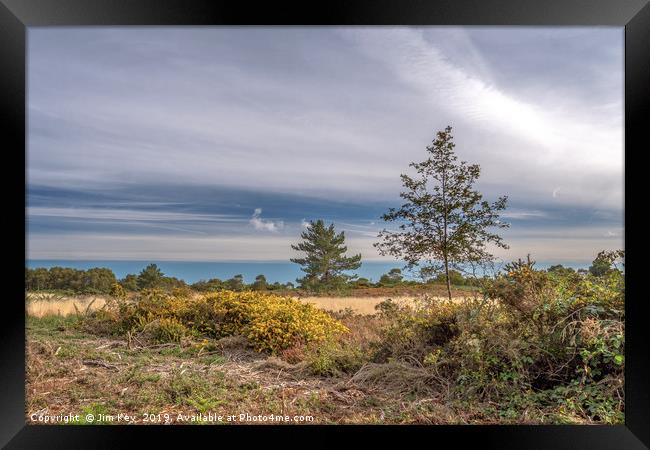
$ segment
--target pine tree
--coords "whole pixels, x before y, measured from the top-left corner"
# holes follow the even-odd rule
[[[402,174],[401,178],[405,190],[399,196],[407,201],[398,209],[392,208],[381,217],[386,221],[399,223],[397,232],[384,229],[379,235],[382,241],[374,245],[382,255],[391,255],[406,262],[407,269],[420,268],[420,273],[426,277],[444,273],[449,299],[451,300],[450,268],[463,271],[463,264],[479,265],[489,262],[494,258],[486,249],[486,244],[491,243],[497,247],[508,248],[497,234],[487,231],[491,227],[504,228],[510,226],[499,220],[499,212],[506,207],[507,197],[503,196],[491,204],[482,199],[482,194],[473,189],[473,185],[480,175],[480,166],[457,161],[451,132],[452,128],[448,126],[444,131],[439,131],[435,140],[426,149],[430,156],[423,162],[409,164],[417,171],[417,178]]]
[[[301,287],[315,290],[328,289],[340,286],[356,276],[345,275],[343,272],[358,269],[361,265],[361,254],[348,257],[344,255],[348,248],[344,245],[345,239],[344,232],[336,233],[333,223],[326,227],[323,220],[309,221],[307,229],[301,233],[302,242],[291,246],[294,250],[305,252],[305,256],[301,258],[290,258],[291,261],[302,266],[301,270],[306,273],[305,277],[297,279]]]
[[[156,264],[149,264],[146,268],[142,270],[138,276],[137,281],[138,288],[142,289],[153,288],[159,287],[161,285],[164,275],[161,271]]]

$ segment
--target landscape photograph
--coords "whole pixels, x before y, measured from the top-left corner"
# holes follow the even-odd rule
[[[616,425],[625,424],[624,31],[623,27],[407,26],[245,27],[92,27],[29,27],[27,37],[25,236],[25,419],[28,425],[506,425],[519,424]]]

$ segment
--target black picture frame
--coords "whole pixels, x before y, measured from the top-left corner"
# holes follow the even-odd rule
[[[648,147],[646,133],[650,120],[650,8],[647,0],[455,0],[434,1],[412,0],[330,0],[326,2],[258,2],[217,0],[0,0],[0,70],[4,160],[8,161],[3,174],[5,209],[4,220],[17,235],[6,236],[12,245],[5,274],[11,289],[4,300],[1,332],[2,364],[0,442],[8,448],[124,448],[137,439],[147,439],[148,446],[176,441],[189,445],[195,439],[218,445],[225,443],[223,437],[246,439],[263,436],[266,440],[290,432],[291,439],[278,442],[290,445],[311,445],[317,439],[319,443],[339,444],[355,433],[382,441],[393,435],[403,442],[421,442],[428,446],[474,444],[481,448],[517,449],[528,448],[553,449],[641,449],[650,447],[650,352],[646,346],[650,341],[650,328],[645,323],[647,302],[641,292],[643,250],[629,240],[642,226],[644,203],[630,200],[644,197],[642,154]],[[625,189],[626,197],[625,220],[627,297],[626,306],[626,401],[625,426],[318,426],[266,427],[62,426],[25,425],[25,345],[24,310],[19,299],[24,297],[24,269],[18,264],[25,256],[25,247],[18,235],[25,232],[24,199],[19,193],[25,188],[26,116],[26,27],[68,25],[464,25],[625,26]]]

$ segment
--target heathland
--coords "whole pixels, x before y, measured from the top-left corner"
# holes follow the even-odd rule
[[[202,291],[185,288],[145,288],[130,293],[117,284],[104,296],[60,298],[60,294],[27,294],[27,422],[57,415],[79,414],[82,424],[89,413],[98,418],[92,423],[118,423],[117,414],[127,414],[138,423],[219,423],[234,415],[233,422],[260,423],[296,422],[307,423],[590,423],[621,424],[624,417],[624,274],[612,264],[594,264],[591,271],[575,271],[558,266],[548,270],[537,270],[532,262],[518,261],[496,276],[483,278],[474,286],[455,287],[453,301],[444,299],[444,284],[359,288],[360,294],[304,296],[249,287],[234,291],[226,288]],[[49,302],[51,309],[45,314],[41,308]]]

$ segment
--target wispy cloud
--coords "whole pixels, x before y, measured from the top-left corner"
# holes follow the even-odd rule
[[[164,211],[151,211],[141,210],[119,209],[84,208],[42,207],[27,207],[27,214],[29,218],[47,217],[52,218],[63,218],[97,220],[114,221],[136,221],[140,222],[144,221],[159,222],[241,222],[244,218],[231,215],[223,214],[207,214],[187,213]]]
[[[499,215],[504,218],[511,219],[522,220],[548,217],[548,213],[543,211],[537,211],[533,210],[529,211],[512,209],[510,210],[506,210]]]
[[[622,108],[617,112],[620,120],[618,128],[600,128],[598,118],[591,115],[577,116],[567,112],[545,110],[536,105],[501,90],[480,77],[479,73],[467,72],[457,65],[434,44],[427,41],[424,30],[397,28],[389,31],[381,30],[345,31],[369,56],[384,60],[398,76],[418,89],[429,99],[455,116],[465,116],[473,121],[526,141],[535,143],[545,149],[544,153],[526,154],[527,158],[558,163],[560,157],[566,157],[568,152],[572,150],[571,160],[587,156],[585,164],[603,166],[615,163],[620,169],[622,162],[621,156],[612,158],[612,148],[622,149]]]
[[[357,29],[343,31],[344,35],[368,56],[383,62],[395,75],[421,93],[432,109],[447,116],[446,122],[470,123],[473,130],[481,130],[485,137],[472,143],[485,149],[494,161],[490,177],[502,177],[502,187],[515,181],[528,191],[542,189],[559,176],[574,175],[565,179],[572,187],[563,198],[570,202],[584,202],[587,197],[600,204],[606,202],[611,206],[620,204],[622,189],[623,110],[621,92],[617,102],[604,110],[585,106],[566,108],[560,103],[552,109],[505,91],[486,80],[481,72],[468,70],[455,62],[454,55],[445,54],[435,43],[428,41],[426,29],[394,28],[389,30]],[[608,191],[594,184],[600,175],[610,179],[613,175],[618,177]],[[544,182],[534,185],[521,183],[517,178],[534,173],[538,179],[544,173]],[[513,176],[512,167],[517,167],[520,176]],[[580,167],[580,174],[575,174],[575,167]],[[493,145],[486,145],[485,138],[491,141]],[[553,86],[547,86],[546,91],[553,91]],[[584,183],[594,183],[590,189]],[[554,199],[559,191],[554,191]],[[467,132],[464,126],[461,133]]]

